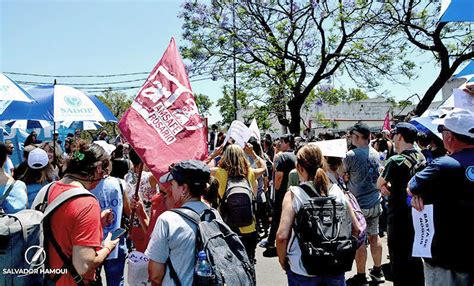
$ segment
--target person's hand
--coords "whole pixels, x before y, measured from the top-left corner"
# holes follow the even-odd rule
[[[385,196],[389,196],[391,193],[389,189],[390,189],[391,185],[388,181],[388,183],[383,185],[382,186],[380,190],[381,194]]]
[[[106,246],[111,252],[114,249],[119,242],[120,238],[116,238],[115,240],[111,240],[112,234],[110,231],[107,235],[107,236],[102,243],[102,245],[105,249]]]
[[[145,207],[141,199],[134,196],[133,195],[130,201],[130,208],[136,212],[140,217],[142,217],[146,214]]]
[[[224,144],[222,144],[222,145],[215,149],[213,153],[212,152],[213,157],[218,157],[216,156],[222,155],[224,148]]]
[[[101,213],[101,223],[103,227],[108,226],[113,222],[114,218],[114,213],[111,208],[104,210]]]
[[[253,158],[257,157],[256,156],[253,149],[252,145],[248,143],[246,143],[244,149],[245,153],[252,157]]]
[[[416,209],[418,211],[422,211],[424,208],[424,204],[423,200],[420,196],[416,196],[416,195],[412,197],[411,202],[412,207]]]
[[[470,94],[468,95],[474,96],[474,83],[467,83],[464,89],[463,90],[464,92]]]

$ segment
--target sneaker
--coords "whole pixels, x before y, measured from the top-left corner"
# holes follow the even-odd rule
[[[372,282],[374,282],[378,284],[384,283],[385,281],[384,273],[383,272],[381,268],[379,271],[377,271],[374,269],[370,269],[369,275],[371,279]]]
[[[266,257],[276,257],[277,255],[276,247],[272,246],[268,246],[266,250],[263,252],[263,256]]]
[[[369,285],[366,275],[365,277],[365,273],[363,274],[357,274],[350,278],[346,280],[346,282],[347,286],[367,286]]]
[[[268,243],[267,239],[262,239],[259,244],[259,246],[263,248],[267,248]]]

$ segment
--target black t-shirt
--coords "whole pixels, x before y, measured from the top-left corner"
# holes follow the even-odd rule
[[[390,195],[388,199],[388,215],[389,221],[396,223],[400,223],[404,224],[408,222],[411,226],[411,208],[407,204],[407,195],[406,190],[408,182],[412,176],[412,168],[416,167],[414,165],[406,156],[410,156],[414,161],[421,162],[425,160],[424,156],[421,153],[414,149],[409,149],[402,152],[402,154],[395,155],[388,159],[383,172],[381,176],[388,182],[391,184]]]
[[[283,189],[286,191],[288,183],[288,176],[291,170],[293,170],[296,166],[296,157],[294,154],[294,152],[289,150],[290,151],[284,152],[277,157],[274,163],[275,165],[275,170],[278,172],[284,172],[282,182],[280,186],[280,188],[275,191],[279,191]]]

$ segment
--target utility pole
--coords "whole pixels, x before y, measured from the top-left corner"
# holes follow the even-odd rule
[[[236,31],[235,18],[235,0],[232,3],[232,11],[233,31],[232,43],[233,47],[233,93],[234,113],[234,120],[237,120],[237,114],[238,110],[237,101],[237,87],[236,66],[236,58],[235,35]]]

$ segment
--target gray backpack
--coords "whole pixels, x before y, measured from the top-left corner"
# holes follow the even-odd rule
[[[200,214],[190,208],[183,207],[170,210],[176,213],[193,223],[197,225],[196,242],[196,254],[202,250],[206,252],[207,259],[213,269],[214,277],[211,278],[202,283],[195,274],[193,286],[207,285],[218,286],[224,285],[243,286],[250,286],[255,285],[255,270],[247,255],[246,249],[240,240],[237,234],[232,231],[226,224],[217,218],[216,210],[212,209],[206,209]],[[166,262],[169,268],[171,277],[177,286],[181,285],[170,259]]]
[[[67,201],[73,198],[81,196],[94,196],[90,192],[84,189],[78,188],[71,189],[59,195],[53,202],[48,205],[47,201],[49,190],[51,183],[41,189],[32,205],[32,209],[26,209],[13,214],[0,213],[0,268],[4,270],[0,277],[0,285],[5,286],[27,286],[44,285],[44,281],[47,275],[44,275],[47,249],[43,243],[43,231],[46,232],[44,236],[52,244],[57,243],[53,236],[47,234],[49,228],[45,225],[55,210]],[[77,273],[72,265],[72,261],[70,259],[64,263],[64,268],[67,268],[68,272],[77,277]],[[80,277],[79,275],[77,284],[81,285]],[[54,279],[59,279],[61,275],[56,275]],[[61,250],[60,258],[63,255]]]

